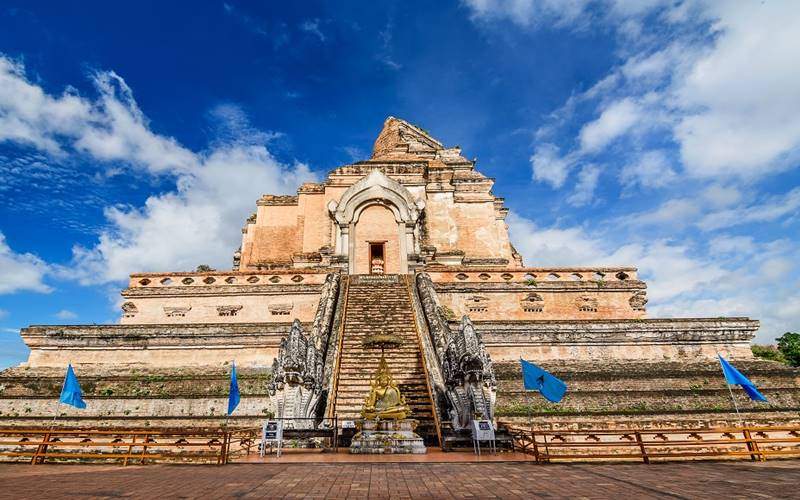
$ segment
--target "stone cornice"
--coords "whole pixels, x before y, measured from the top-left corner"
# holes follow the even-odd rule
[[[235,285],[213,286],[188,286],[150,287],[138,287],[128,288],[122,291],[121,295],[126,298],[159,297],[185,297],[208,296],[231,296],[254,295],[298,295],[317,294],[321,292],[323,284],[270,284],[268,285]]]
[[[517,282],[434,282],[435,290],[441,293],[480,293],[503,292],[527,292],[538,291],[561,292],[580,292],[584,291],[595,292],[613,292],[639,290],[647,289],[646,283],[636,280],[599,282],[593,281],[549,281],[537,282],[535,286]]]
[[[214,347],[234,348],[259,346],[267,348],[278,348],[281,338],[291,329],[291,323],[239,323],[217,324],[165,324],[143,325],[32,325],[21,330],[21,335],[26,344],[33,349],[120,349],[165,348],[186,349]],[[306,323],[302,327],[309,328],[312,324]]]
[[[558,344],[571,344],[575,345],[588,344],[629,344],[639,346],[651,344],[744,343],[749,343],[759,327],[759,322],[748,318],[736,317],[730,318],[633,319],[629,320],[546,320],[524,321],[474,321],[475,327],[483,336],[489,347]],[[457,323],[451,322],[449,326],[453,329],[457,328]]]
[[[142,272],[129,274],[131,278],[142,278],[163,277],[167,276],[174,277],[204,277],[209,276],[213,277],[224,276],[276,275],[313,274],[318,274],[323,275],[333,272],[339,272],[339,269],[331,268],[317,268],[313,269],[293,268],[288,269],[277,269],[265,271],[255,270],[225,270],[198,272],[189,271],[175,272]]]
[[[505,271],[517,273],[535,273],[544,274],[553,272],[562,273],[585,272],[593,272],[614,273],[621,271],[630,272],[637,272],[637,267],[528,267],[500,268],[493,266],[480,267],[466,266],[445,266],[433,264],[425,267],[425,272],[498,272]]]

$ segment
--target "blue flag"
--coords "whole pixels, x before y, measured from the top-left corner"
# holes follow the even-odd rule
[[[62,403],[70,405],[80,409],[86,408],[86,404],[82,398],[82,393],[80,385],[71,365],[69,364],[66,373],[59,401]]]
[[[227,414],[230,415],[234,412],[240,401],[240,394],[238,384],[237,374],[235,364],[233,361],[231,376],[229,395],[228,407]]]
[[[744,375],[740,372],[726,360],[722,356],[718,354],[719,359],[727,384],[734,385],[739,385],[747,394],[751,400],[767,402],[767,399],[759,392],[754,384]]]
[[[556,403],[562,401],[567,389],[567,385],[561,380],[534,364],[524,360],[520,359],[522,370],[524,386],[525,390],[537,390],[548,400]]]

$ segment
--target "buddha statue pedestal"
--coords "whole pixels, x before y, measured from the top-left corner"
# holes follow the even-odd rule
[[[417,421],[412,419],[402,420],[364,420],[361,425],[361,430],[353,437],[350,447],[350,453],[357,454],[426,454],[426,448],[422,438],[414,432]]]
[[[391,335],[375,335],[370,343],[381,346],[382,351],[377,373],[370,383],[370,392],[366,399],[361,412],[363,419],[360,424],[359,432],[351,439],[350,454],[424,454],[426,449],[422,438],[414,432],[418,421],[408,418],[411,411],[392,376],[382,350],[395,341]]]

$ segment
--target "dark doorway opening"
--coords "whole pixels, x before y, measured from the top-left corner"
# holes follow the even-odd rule
[[[369,242],[369,249],[370,274],[385,274],[385,253],[384,255],[385,242]]]

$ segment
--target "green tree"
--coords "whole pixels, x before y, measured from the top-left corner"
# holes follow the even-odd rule
[[[205,264],[202,264],[197,266],[196,272],[206,272],[215,271],[215,269],[214,269],[209,266]]]
[[[800,366],[800,333],[794,332],[787,332],[778,339],[778,349],[786,359],[789,364],[796,367]]]
[[[776,346],[772,345],[752,345],[751,348],[753,355],[759,358],[782,363],[787,364],[787,361],[782,352],[778,350]]]

